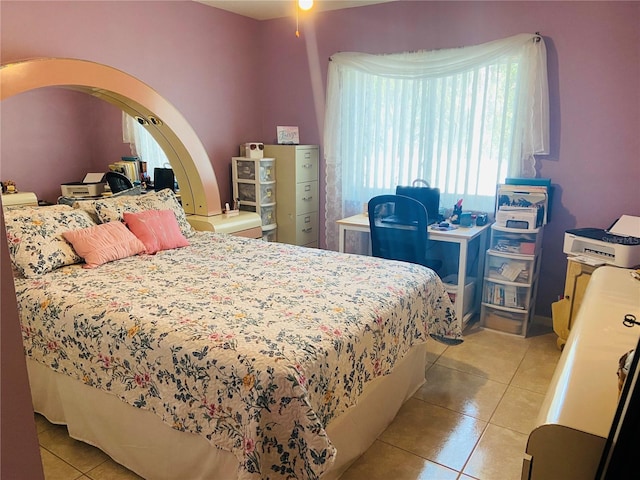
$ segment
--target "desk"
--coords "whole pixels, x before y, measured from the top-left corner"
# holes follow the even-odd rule
[[[455,305],[454,305],[457,316],[462,319],[463,327],[467,324],[471,317],[478,311],[482,290],[482,281],[484,274],[484,253],[487,247],[487,238],[489,230],[489,225],[485,225],[446,231],[438,231],[429,229],[429,240],[459,244],[458,275],[458,281]],[[464,299],[467,268],[467,261],[469,244],[473,239],[478,239],[478,267],[476,275],[475,296],[473,306],[469,312],[464,315]],[[336,221],[339,226],[339,251],[344,253],[346,231],[370,232],[368,215],[359,214]]]

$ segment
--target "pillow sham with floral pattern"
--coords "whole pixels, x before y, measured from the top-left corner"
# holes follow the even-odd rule
[[[96,224],[87,212],[64,205],[43,206],[5,210],[5,225],[11,259],[18,271],[26,278],[35,278],[64,266],[83,262],[82,258],[78,256],[71,244],[64,239],[63,232],[91,227]]]
[[[94,207],[99,219],[103,223],[107,223],[113,221],[123,221],[125,212],[132,213],[136,213],[148,210],[170,210],[175,214],[178,224],[183,235],[188,238],[194,235],[195,231],[188,221],[185,213],[180,203],[174,193],[171,189],[165,189],[158,192],[150,192],[145,195],[109,198],[94,201]]]

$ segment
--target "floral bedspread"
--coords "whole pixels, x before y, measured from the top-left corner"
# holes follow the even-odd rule
[[[64,267],[37,279],[15,279],[26,354],[33,359],[96,388],[100,388],[141,409],[150,410],[175,429],[204,435],[216,447],[233,452],[239,461],[238,477],[244,479],[317,478],[332,465],[336,452],[323,427],[355,403],[368,381],[390,372],[412,345],[426,341],[429,335],[456,340],[460,338],[460,325],[439,278],[430,270],[416,265],[202,232],[190,239],[191,246],[147,256],[130,257],[89,270],[76,265]]]

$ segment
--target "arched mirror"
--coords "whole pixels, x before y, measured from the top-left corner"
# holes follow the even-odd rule
[[[112,104],[134,117],[142,119],[145,127],[165,152],[180,186],[183,208],[187,214],[207,217],[222,214],[219,190],[214,171],[204,147],[191,127],[177,110],[160,95],[147,85],[122,71],[100,64],[83,60],[46,58],[8,64],[0,67],[0,100],[44,87],[55,86],[83,92]]]

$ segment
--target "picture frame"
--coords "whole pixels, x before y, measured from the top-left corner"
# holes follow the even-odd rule
[[[277,126],[277,143],[281,145],[299,145],[299,130],[297,126]]]

